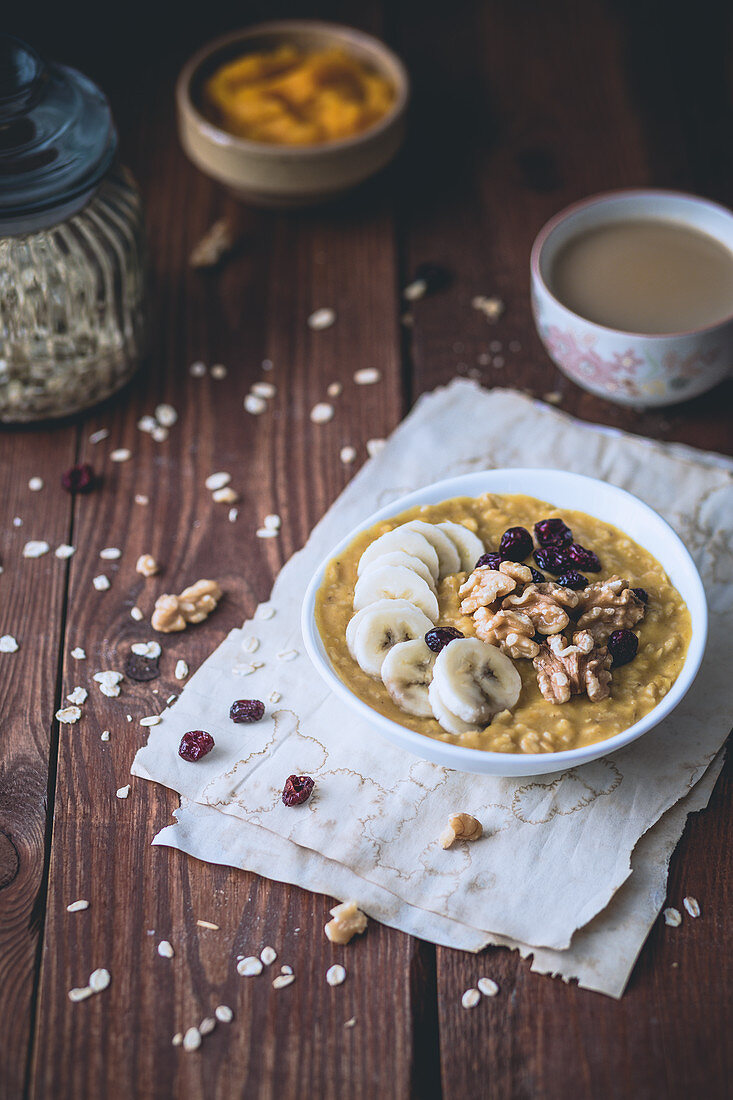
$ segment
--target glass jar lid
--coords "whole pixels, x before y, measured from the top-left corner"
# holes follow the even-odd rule
[[[77,70],[58,64],[45,64],[33,48],[14,36],[2,34],[0,38],[0,179],[0,220],[16,218],[69,204],[89,193],[106,172],[116,151],[117,137],[108,102],[97,86]]]

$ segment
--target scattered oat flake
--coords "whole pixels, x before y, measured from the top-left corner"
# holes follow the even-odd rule
[[[331,986],[336,986],[342,984],[346,978],[346,970],[341,964],[334,964],[326,971],[326,977],[327,983]]]
[[[229,511],[228,516],[229,522],[233,523],[237,521],[238,515],[238,510],[236,507],[232,507]]]
[[[261,974],[263,969],[263,964],[261,960],[253,955],[240,960],[237,965],[237,971],[240,976],[255,976]]]
[[[110,733],[107,729],[101,732],[100,738],[101,740],[106,742],[110,740]]]
[[[282,965],[281,968],[281,974],[293,974],[293,968],[288,965]]]
[[[89,900],[80,899],[67,905],[66,909],[68,913],[73,913],[85,910],[89,908]]]
[[[28,486],[29,490],[35,492],[41,491],[43,489],[44,485],[43,479],[39,477],[32,477],[29,479]]]
[[[231,1008],[226,1005],[218,1005],[215,1010],[215,1018],[221,1022],[228,1023],[232,1021],[234,1014]]]
[[[282,697],[280,693],[276,691],[272,691],[268,697],[268,701],[273,704],[278,703]]]
[[[192,1052],[198,1049],[201,1045],[201,1033],[197,1027],[190,1027],[185,1033],[183,1037],[182,1044],[183,1049],[188,1052]]]
[[[381,378],[381,372],[376,368],[363,368],[355,372],[353,377],[356,384],[361,385],[370,385],[379,382]]]
[[[272,382],[261,381],[253,384],[251,388],[251,393],[263,398],[268,399],[275,398],[277,391],[276,387]]]
[[[308,317],[307,321],[308,325],[312,330],[317,331],[323,330],[333,325],[336,319],[336,312],[331,308],[325,307],[316,310]]]
[[[273,369],[273,361],[268,358],[264,358],[261,365],[264,371],[269,371]]]
[[[355,1017],[351,1017],[351,1018],[345,1021],[343,1025],[344,1028],[353,1028],[357,1022]]]
[[[72,705],[58,710],[55,715],[56,720],[64,724],[74,724],[81,718],[81,711],[78,706]]]
[[[149,501],[149,497],[144,494],[136,494],[134,498],[135,503],[142,505],[148,505]]]
[[[194,377],[203,377],[206,373],[206,365],[201,361],[196,361],[189,367],[189,373]]]
[[[114,547],[102,548],[99,555],[102,560],[118,560],[121,556],[121,549]]]
[[[98,993],[106,989],[110,984],[111,980],[111,976],[108,970],[104,968],[98,968],[93,971],[89,978],[89,986],[94,993]]]
[[[77,685],[67,697],[67,700],[73,704],[78,705],[83,704],[86,700],[88,696],[87,690]]]
[[[174,672],[174,675],[177,680],[183,680],[188,676],[189,670],[188,666],[185,660],[179,659],[176,664]]]
[[[155,417],[150,415],[144,415],[137,421],[137,427],[139,430],[148,434],[152,434],[152,433],[158,425]]]
[[[232,487],[228,486],[215,490],[212,494],[212,498],[215,503],[232,504],[236,503],[239,499],[239,494]]]
[[[158,943],[157,950],[159,956],[166,958],[173,958],[175,953],[173,948],[170,942],[166,940],[162,940]]]
[[[107,591],[110,587],[110,582],[107,576],[102,574],[94,577],[92,582],[95,589],[99,591]]]
[[[178,413],[172,405],[165,403],[160,403],[155,410],[155,416],[159,424],[168,428],[172,427],[178,420]]]
[[[216,266],[232,249],[234,245],[234,235],[230,221],[226,218],[220,218],[212,224],[192,250],[189,257],[189,265],[194,268],[208,268]]]
[[[334,398],[340,396],[343,390],[343,385],[340,381],[336,381],[329,384],[327,388],[327,396]]]
[[[79,1002],[93,995],[93,990],[88,986],[86,987],[79,987],[69,990],[68,995],[71,1002]]]
[[[216,1021],[215,1017],[206,1017],[199,1023],[199,1031],[202,1036],[204,1036],[213,1032],[216,1026]]]
[[[76,660],[82,660],[86,659],[86,654],[83,648],[77,646],[71,650],[71,657]],[[3,641],[0,639],[0,643]]]
[[[497,297],[488,297],[480,295],[474,297],[471,303],[473,308],[483,313],[486,318],[491,322],[497,322],[504,312],[504,303]]]
[[[108,438],[110,433],[108,429],[100,429],[89,435],[89,444],[96,444]]]
[[[380,453],[386,445],[386,439],[378,438],[367,440],[366,447],[367,451],[370,457],[373,457]]]
[[[461,1000],[461,1004],[464,1009],[470,1009],[477,1006],[482,996],[477,988],[470,988],[463,993]]]
[[[347,445],[342,448],[340,452],[340,459],[342,463],[348,465],[354,462],[357,456],[356,448]]]
[[[19,648],[18,643],[14,636],[7,634],[0,636],[0,652],[9,653],[16,652]]]
[[[262,620],[268,620],[273,618],[276,613],[275,608],[270,605],[263,604],[258,606],[256,613],[256,617]]]
[[[23,522],[21,518],[16,516],[17,517],[14,517],[12,522],[14,527],[18,528],[22,526],[22,522]]]
[[[272,983],[274,989],[278,990],[292,984],[295,980],[295,974],[283,974],[281,973],[275,977]]]
[[[248,393],[244,399],[244,407],[246,411],[253,415],[258,415],[265,411],[266,407],[266,402],[264,399],[253,393]]]
[[[183,1041],[183,1033],[177,1032],[173,1037],[171,1041],[173,1046],[180,1046]]]
[[[109,456],[112,462],[120,463],[128,461],[131,457],[131,451],[126,448],[119,448],[112,451]]]
[[[155,659],[161,655],[161,646],[156,640],[143,643],[135,643],[131,645],[131,652],[139,656]]]
[[[273,538],[277,537],[279,533],[277,529],[274,529],[265,527],[261,527],[256,530],[256,536],[259,538],[266,539]]]
[[[679,910],[673,907],[664,908],[664,916],[665,924],[669,926],[676,927],[680,925],[682,920]]]
[[[216,380],[222,380],[227,377],[228,372],[226,367],[222,364],[213,364],[210,371],[212,377]]]
[[[56,557],[62,560],[70,558],[74,554],[75,550],[73,546],[66,544],[60,544],[54,552]]]
[[[554,405],[559,405],[562,401],[562,393],[559,391],[551,391],[543,394],[543,400],[547,403]],[[496,359],[493,364],[496,366]]]
[[[169,428],[158,424],[151,433],[151,436],[155,442],[161,443],[166,441],[169,436]]]
[[[208,490],[213,491],[227,486],[231,480],[231,474],[225,471],[221,471],[209,475],[205,481],[205,486]]]
[[[259,639],[253,636],[250,636],[243,641],[241,647],[245,653],[255,653],[259,647],[260,643]]]
[[[161,723],[162,719],[160,715],[150,715],[140,719],[140,725],[144,727],[150,727],[155,726]]]
[[[683,900],[683,904],[686,910],[691,917],[696,918],[700,916],[701,912],[699,902],[693,896],[686,896]]]
[[[277,659],[284,661],[291,661],[297,658],[299,651],[295,649],[290,649],[292,650],[283,651],[277,654]]]
[[[131,788],[131,784],[127,784],[116,790],[116,796],[121,799],[125,799],[129,796]]]
[[[265,946],[260,953],[260,958],[265,966],[269,966],[277,959],[277,952],[270,946]]]
[[[204,928],[218,931],[220,928],[220,926],[212,922],[202,919],[197,919],[197,925]]]
[[[332,405],[328,403],[322,402],[317,404],[311,409],[310,418],[313,423],[325,423],[330,421],[334,415],[334,409]]]
[[[30,540],[25,545],[22,552],[23,558],[37,558],[45,554],[49,551],[50,547],[46,541],[40,540]]]
[[[277,514],[269,514],[264,517],[263,526],[268,529],[277,530],[281,527],[281,517]]]
[[[499,992],[499,986],[495,981],[489,978],[483,977],[478,980],[477,985],[480,992],[485,996],[491,997],[496,996]]]

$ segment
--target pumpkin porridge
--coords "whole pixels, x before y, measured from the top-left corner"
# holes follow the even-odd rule
[[[617,528],[581,512],[560,509],[524,495],[487,494],[477,498],[456,498],[436,505],[413,508],[358,535],[344,553],[330,562],[316,600],[316,623],[335,671],[353,692],[380,713],[417,732],[447,742],[490,751],[532,753],[562,751],[605,740],[637,722],[667,694],[682,669],[691,636],[691,621],[686,605],[654,557]]]

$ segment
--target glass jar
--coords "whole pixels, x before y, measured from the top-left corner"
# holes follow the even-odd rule
[[[132,177],[116,163],[116,134],[107,102],[97,87],[76,71],[60,65],[45,66],[31,48],[7,35],[0,39],[0,349],[0,421],[21,422],[69,415],[105,399],[126,383],[138,367],[145,345],[145,286],[144,229],[140,196]]]

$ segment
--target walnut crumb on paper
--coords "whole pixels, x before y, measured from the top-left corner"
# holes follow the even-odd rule
[[[324,930],[327,937],[331,942],[342,944],[348,944],[355,934],[362,934],[367,928],[367,917],[358,907],[355,901],[351,900],[339,904],[330,910],[333,919],[325,925]]]
[[[450,848],[456,840],[475,841],[483,835],[483,828],[480,821],[468,813],[460,813],[451,816],[447,825],[440,835],[439,840],[443,849]]]

